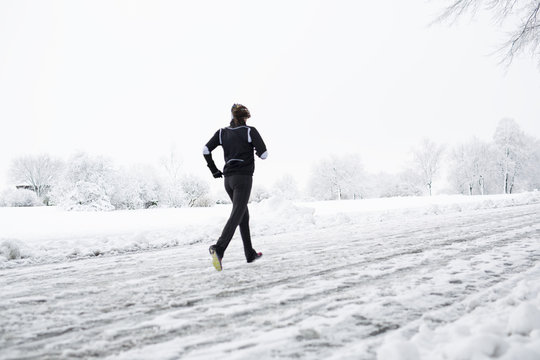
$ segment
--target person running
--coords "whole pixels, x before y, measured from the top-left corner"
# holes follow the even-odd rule
[[[251,117],[249,110],[241,104],[234,104],[231,109],[232,119],[229,126],[218,130],[203,148],[203,155],[214,178],[225,177],[224,183],[226,191],[232,202],[232,210],[229,218],[224,227],[220,237],[215,245],[211,245],[209,249],[214,267],[220,272],[222,268],[222,259],[237,227],[239,226],[246,259],[248,264],[260,258],[263,254],[254,250],[252,246],[249,225],[249,218],[248,203],[252,186],[252,181],[255,165],[254,153],[263,160],[267,158],[268,154],[264,141],[255,127],[246,125],[246,120]],[[225,162],[223,172],[216,167],[211,154],[214,149],[221,145],[223,149]]]

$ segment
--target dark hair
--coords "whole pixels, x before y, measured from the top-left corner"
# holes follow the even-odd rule
[[[251,117],[249,110],[244,105],[238,104],[233,104],[232,108],[231,109],[231,113],[233,117],[233,119],[235,119],[240,123],[245,123],[246,120]]]

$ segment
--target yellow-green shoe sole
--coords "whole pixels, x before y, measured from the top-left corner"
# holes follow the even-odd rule
[[[222,271],[222,266],[220,261],[215,251],[211,252],[212,259],[212,263],[216,270],[218,271]]]

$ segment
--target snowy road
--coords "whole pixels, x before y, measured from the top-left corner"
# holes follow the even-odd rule
[[[234,359],[297,358],[374,359],[384,336],[398,330],[416,333],[420,321],[436,327],[455,320],[473,308],[505,296],[540,260],[540,203],[503,208],[472,210],[441,215],[410,216],[375,222],[343,224],[254,238],[255,248],[264,252],[264,258],[248,265],[242,257],[241,241],[234,238],[224,260],[224,272],[218,273],[211,266],[206,244],[46,264],[15,267],[0,271],[0,359],[108,358],[113,359]]]

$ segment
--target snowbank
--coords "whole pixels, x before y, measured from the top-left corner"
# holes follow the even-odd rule
[[[16,241],[17,240],[5,239],[7,240],[3,240],[0,244],[0,259],[9,260],[13,260],[20,259],[21,257],[20,242]]]
[[[26,208],[0,208],[0,268],[86,257],[205,243],[210,244],[218,238],[230,211],[230,205],[218,205],[211,208],[157,209],[105,212],[70,212],[54,207]],[[278,198],[272,198],[250,205],[250,220],[253,238],[310,229],[314,230],[351,224],[378,223],[407,216],[428,216],[510,206],[540,202],[540,192],[511,195],[477,196],[447,196],[394,198],[296,203]]]
[[[316,210],[312,207],[304,206],[296,206],[293,202],[279,198],[271,198],[262,201],[261,203],[251,206],[253,215],[250,220],[253,234],[258,235],[271,235],[288,232],[300,229],[305,229],[316,225],[314,214]]]
[[[515,286],[511,288],[508,295],[501,298],[494,302],[490,302],[488,294],[481,294],[484,300],[480,305],[477,300],[472,300],[467,313],[455,321],[433,329],[427,323],[423,322],[419,325],[417,333],[408,340],[404,339],[400,333],[390,335],[379,349],[377,355],[378,360],[417,360],[421,359],[446,360],[478,360],[482,359],[521,360],[536,360],[540,358],[540,264],[521,276],[522,280]],[[503,283],[501,287],[513,285]]]

